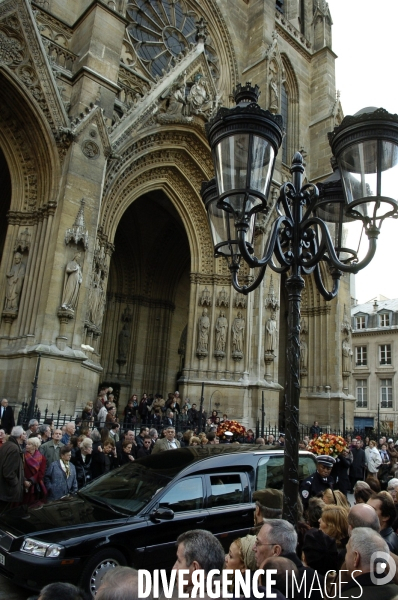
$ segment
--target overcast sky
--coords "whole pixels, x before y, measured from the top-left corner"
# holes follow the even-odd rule
[[[340,98],[345,115],[353,114],[362,108],[369,106],[382,107],[393,113],[398,113],[398,86],[395,62],[397,58],[397,51],[395,45],[398,35],[397,27],[398,21],[398,0],[329,0],[329,6],[333,22],[332,37],[333,50],[337,54],[336,65],[336,87],[342,93]],[[398,256],[398,221],[390,219],[383,222],[376,255],[371,263],[356,276],[356,297],[361,304],[380,294],[391,298],[398,298],[398,265],[395,261]]]

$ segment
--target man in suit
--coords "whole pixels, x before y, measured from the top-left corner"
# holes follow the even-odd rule
[[[155,454],[159,452],[174,449],[180,448],[180,443],[175,437],[175,428],[172,426],[168,426],[164,431],[165,437],[157,441],[153,447],[152,454]]]
[[[3,398],[0,405],[0,418],[1,428],[8,434],[10,434],[12,429],[15,425],[13,409],[8,405],[8,400],[5,398]]]

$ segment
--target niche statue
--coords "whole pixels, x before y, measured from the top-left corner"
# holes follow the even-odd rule
[[[242,316],[242,312],[240,310],[234,320],[232,326],[232,356],[234,360],[241,360],[243,357],[244,329],[245,331],[245,321]]]
[[[208,338],[209,334],[210,322],[207,309],[205,308],[202,313],[202,315],[199,319],[198,324],[198,338],[197,355],[199,358],[203,358],[208,355]]]
[[[77,252],[71,261],[66,265],[65,274],[65,281],[62,299],[61,308],[74,311],[76,307],[81,283],[82,283],[82,271],[80,263],[81,253]]]
[[[272,311],[271,317],[267,321],[265,331],[265,352],[274,354],[277,346],[277,328],[276,313]]]
[[[4,310],[7,312],[18,312],[19,301],[25,274],[25,266],[22,261],[22,255],[17,251],[14,256],[14,264],[11,269],[6,275],[7,281],[6,296]]]

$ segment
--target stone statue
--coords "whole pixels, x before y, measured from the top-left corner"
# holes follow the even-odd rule
[[[219,316],[216,322],[216,335],[215,350],[218,351],[225,352],[226,340],[227,331],[228,323],[224,311],[221,311]]]
[[[265,331],[265,352],[273,353],[276,349],[277,345],[277,330],[276,313],[272,312],[270,317],[267,321]]]
[[[103,286],[103,281],[100,276],[98,279],[98,285],[96,291],[95,300],[93,308],[92,321],[95,325],[96,324],[99,328],[101,325],[106,303],[105,292]]]
[[[203,356],[207,355],[208,351],[208,338],[209,334],[210,322],[207,309],[205,308],[202,313],[202,315],[199,319],[198,326],[198,339],[197,354]]]
[[[94,272],[92,283],[89,291],[88,302],[87,317],[89,321],[93,322],[93,316],[95,309],[95,305],[97,298],[97,291],[100,274],[98,271]]]
[[[67,264],[65,273],[66,277],[63,293],[61,305],[62,308],[71,310],[75,310],[77,303],[81,282],[82,284],[82,270],[80,265],[81,253],[77,252],[71,261]]]
[[[270,101],[269,110],[274,113],[278,111],[279,105],[279,97],[278,88],[276,83],[274,79],[271,79],[270,84]]]
[[[300,368],[303,370],[307,370],[308,358],[308,348],[307,343],[305,339],[301,339],[300,342]]]
[[[232,327],[232,344],[233,354],[243,354],[244,331],[245,327],[245,322],[242,316],[241,310],[239,311],[236,318],[234,319]]]
[[[353,353],[351,348],[350,343],[349,337],[347,337],[343,339],[342,346],[342,368],[343,372],[351,372],[351,362]]]
[[[191,122],[193,118],[185,116],[183,110],[187,103],[185,95],[185,83],[180,83],[175,85],[167,95],[168,102],[166,110],[157,115],[157,120],[162,123],[175,122]],[[163,99],[166,96],[162,96]]]
[[[130,339],[130,332],[126,323],[125,323],[122,329],[119,334],[118,341],[118,360],[126,360],[128,352]]]
[[[211,111],[212,107],[212,103],[208,95],[205,87],[202,82],[203,75],[201,73],[197,73],[194,78],[194,83],[192,86],[189,94],[187,100],[190,106],[191,112],[194,114],[207,113]]]
[[[14,312],[18,311],[20,296],[25,275],[25,266],[22,261],[22,256],[18,251],[14,255],[14,264],[9,273],[6,274],[7,280],[6,296],[4,310]]]

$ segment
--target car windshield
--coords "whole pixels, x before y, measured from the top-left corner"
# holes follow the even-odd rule
[[[127,514],[136,515],[145,507],[158,491],[168,484],[172,477],[166,474],[147,468],[142,464],[137,461],[111,472],[96,480],[82,489],[79,493],[90,501],[90,497],[95,502],[97,499],[113,507],[122,509]]]

